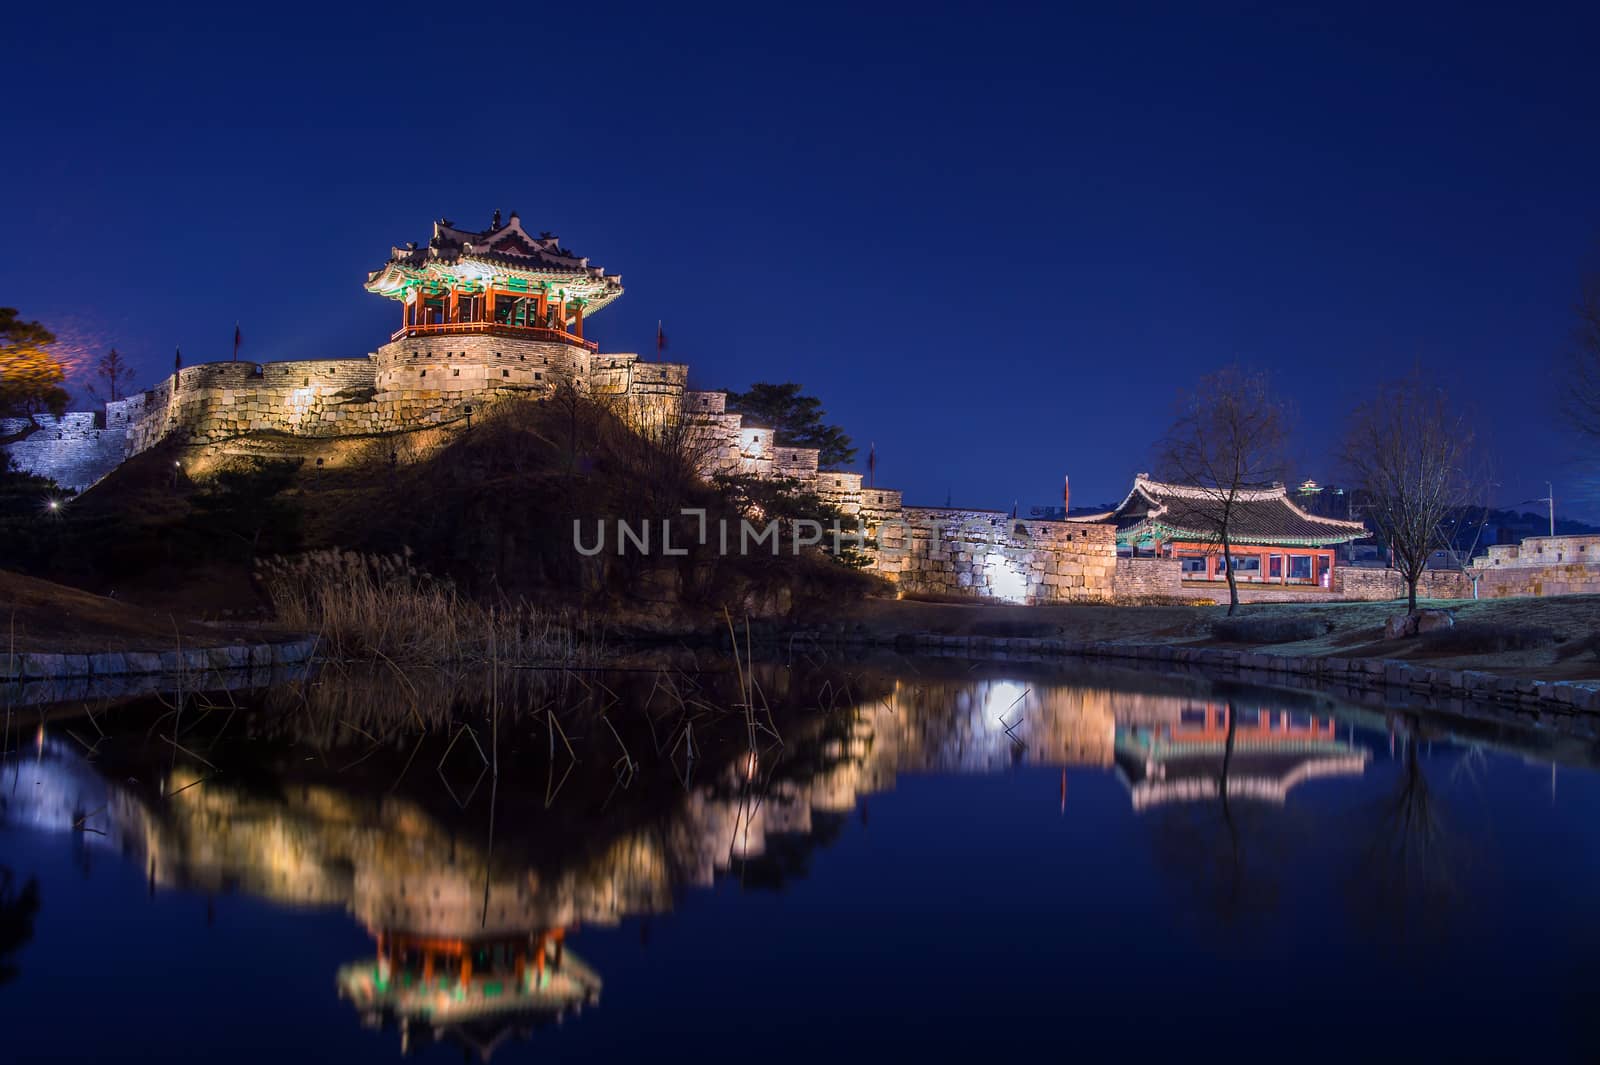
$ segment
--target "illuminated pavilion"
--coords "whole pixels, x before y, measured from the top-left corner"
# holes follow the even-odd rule
[[[554,234],[529,234],[514,211],[503,224],[497,210],[489,229],[480,232],[457,228],[448,220],[436,221],[431,239],[421,248],[414,242],[393,249],[384,266],[368,275],[366,290],[397,300],[402,306],[401,325],[391,339],[443,334],[489,333],[578,344],[593,352],[598,346],[583,339],[584,318],[608,305],[623,293],[620,276],[609,274],[563,247]]]
[[[1330,587],[1337,546],[1371,535],[1363,523],[1310,514],[1294,503],[1281,483],[1265,487],[1240,489],[1236,496],[1230,524],[1230,548],[1237,582]],[[1127,497],[1111,512],[1071,518],[1075,521],[1115,523],[1118,547],[1180,560],[1185,581],[1222,581],[1227,575],[1214,517],[1216,493],[1207,489],[1153,480],[1148,474],[1139,474]]]

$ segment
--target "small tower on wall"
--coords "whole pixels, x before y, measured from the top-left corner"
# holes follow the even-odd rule
[[[368,275],[366,290],[396,300],[402,308],[400,327],[390,339],[448,334],[465,335],[503,332],[509,336],[577,344],[595,350],[583,337],[584,318],[604,308],[623,293],[622,280],[568,251],[553,234],[529,235],[514,211],[503,224],[497,209],[489,228],[483,231],[460,229],[447,220],[436,221],[428,245],[395,247],[384,266]]]
[[[498,211],[487,230],[471,231],[446,220],[435,222],[428,243],[393,248],[387,263],[367,276],[366,290],[397,301],[401,318],[389,341],[375,353],[375,399],[380,426],[392,429],[457,422],[470,427],[473,410],[501,395],[547,395],[563,382],[590,389],[596,373],[624,357],[598,357],[596,344],[583,336],[586,319],[622,295],[622,280],[567,250],[553,233],[529,234],[515,211],[502,223]]]

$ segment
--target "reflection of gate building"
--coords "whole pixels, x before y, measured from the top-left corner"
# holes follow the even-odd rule
[[[1134,809],[1141,810],[1163,803],[1221,798],[1225,786],[1227,797],[1283,803],[1294,785],[1311,778],[1362,774],[1370,754],[1366,749],[1336,739],[1334,718],[1259,709],[1238,709],[1230,702],[1207,702],[1199,706],[1185,706],[1175,722],[1119,728],[1116,744],[1116,766],[1129,788]]]
[[[355,1004],[368,1026],[395,1023],[400,1030],[402,1052],[409,1051],[414,1027],[429,1039],[452,1038],[487,1059],[500,1043],[597,1001],[602,981],[591,969],[564,949],[564,929],[489,934],[470,937],[430,936],[406,932],[378,932],[376,958],[343,966],[336,975],[340,995]]]

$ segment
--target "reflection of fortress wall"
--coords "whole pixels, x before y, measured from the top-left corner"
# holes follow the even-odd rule
[[[1186,696],[999,680],[922,677],[868,697],[814,741],[787,735],[790,744],[818,743],[816,772],[766,783],[767,764],[746,781],[742,757],[647,827],[620,834],[598,849],[543,872],[519,862],[515,846],[487,853],[487,830],[452,828],[404,797],[356,795],[329,785],[288,781],[276,792],[248,792],[228,785],[180,770],[167,777],[163,793],[182,797],[150,812],[141,793],[107,786],[76,753],[48,744],[39,763],[50,784],[7,810],[8,821],[25,817],[64,831],[82,811],[104,807],[116,845],[145,855],[157,881],[220,891],[232,885],[287,904],[343,905],[369,928],[457,938],[616,922],[627,915],[667,910],[679,889],[710,884],[720,870],[770,853],[774,837],[807,837],[822,819],[850,812],[865,795],[890,789],[904,772],[994,772],[1024,765],[1116,767],[1130,779],[1134,806],[1213,794],[1220,758],[1216,715]],[[1302,778],[1323,773],[1359,772],[1365,752],[1336,742],[1327,724],[1295,715],[1241,716],[1230,793],[1277,799]],[[780,674],[769,687],[776,699],[786,690]],[[337,716],[367,720],[342,704]]]
[[[890,751],[897,771],[988,772],[1003,769],[1022,759],[1032,764],[1110,766],[1115,732],[1114,709],[1124,697],[1103,689],[1045,687],[1034,689],[1016,681],[973,681],[899,683],[884,707],[872,715],[874,755],[880,747]]]

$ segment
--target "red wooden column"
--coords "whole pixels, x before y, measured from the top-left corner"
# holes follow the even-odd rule
[[[459,310],[458,285],[452,284],[450,288],[447,315],[447,322],[452,323],[458,322],[459,318]]]
[[[485,303],[484,316],[484,322],[492,324],[495,320],[495,301],[496,291],[492,285],[486,285],[484,299]]]
[[[581,301],[574,305],[574,330],[575,334],[579,339],[583,339],[583,306]]]
[[[547,291],[541,287],[536,296],[536,324],[540,327],[544,327],[548,310],[548,300]]]

